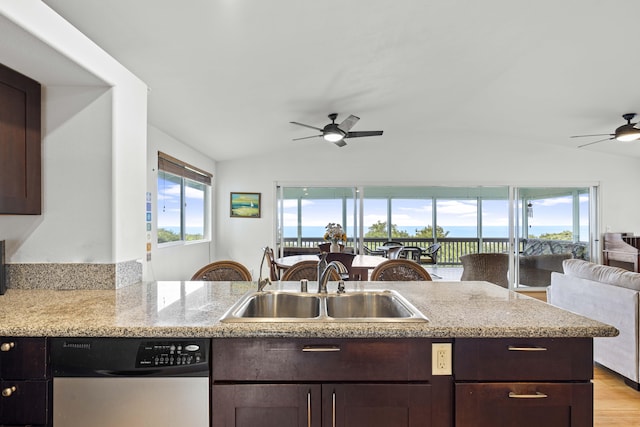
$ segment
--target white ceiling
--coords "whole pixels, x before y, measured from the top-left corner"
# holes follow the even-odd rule
[[[548,143],[571,148],[598,138],[569,139],[569,135],[608,133],[624,123],[621,114],[640,111],[638,83],[640,60],[636,50],[640,35],[637,1],[563,0],[488,0],[484,1],[422,0],[274,0],[270,1],[228,0],[43,0],[150,86],[149,123],[219,161],[292,148],[298,144],[323,144],[321,139],[295,142],[291,139],[315,134],[313,130],[288,124],[292,120],[320,127],[328,123],[327,113],[339,112],[338,122],[350,113],[362,118],[352,130],[385,130],[380,138],[397,149],[422,144],[442,145],[449,141],[464,139],[475,144],[487,140],[504,140],[530,150]],[[609,141],[581,149],[640,157],[640,144]],[[348,140],[350,150],[366,150],[368,138]],[[327,142],[326,150],[340,150]]]

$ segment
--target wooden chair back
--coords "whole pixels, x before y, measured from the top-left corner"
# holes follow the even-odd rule
[[[370,281],[431,281],[432,279],[429,273],[424,268],[414,261],[405,259],[390,259],[383,262],[376,267],[371,274]]]
[[[213,262],[201,268],[191,278],[192,281],[251,281],[252,279],[250,271],[243,265],[237,262],[229,260],[222,260]]]

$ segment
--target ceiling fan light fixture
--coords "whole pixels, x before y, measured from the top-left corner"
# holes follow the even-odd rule
[[[326,141],[333,142],[337,142],[343,139],[344,137],[345,136],[341,133],[337,132],[328,132],[323,134],[323,136]]]
[[[615,139],[619,141],[633,141],[640,140],[640,129],[635,128],[633,124],[628,124],[620,127],[616,130],[615,135]]]
[[[323,130],[323,137],[326,141],[333,142],[337,142],[343,139],[347,134],[342,130],[334,123],[325,126]]]

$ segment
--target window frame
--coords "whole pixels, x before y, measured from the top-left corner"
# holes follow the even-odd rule
[[[158,173],[156,181],[157,185],[157,193],[156,198],[158,205],[158,211],[155,222],[156,228],[156,243],[159,248],[169,246],[184,244],[206,242],[211,241],[211,209],[210,204],[211,198],[212,174],[169,155],[162,152],[158,151]],[[161,197],[165,197],[165,193],[160,187],[161,174],[175,178],[176,184],[179,182],[180,189],[179,214],[179,232],[178,240],[159,242],[159,231],[164,228],[159,223],[161,217],[159,213],[161,202]],[[187,205],[187,188],[194,188],[199,185],[203,185],[203,212],[202,235],[202,239],[188,239],[186,215],[189,209]]]

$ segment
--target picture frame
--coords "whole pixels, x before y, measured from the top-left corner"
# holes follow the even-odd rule
[[[230,192],[230,217],[241,218],[261,218],[261,193],[237,192]]]

